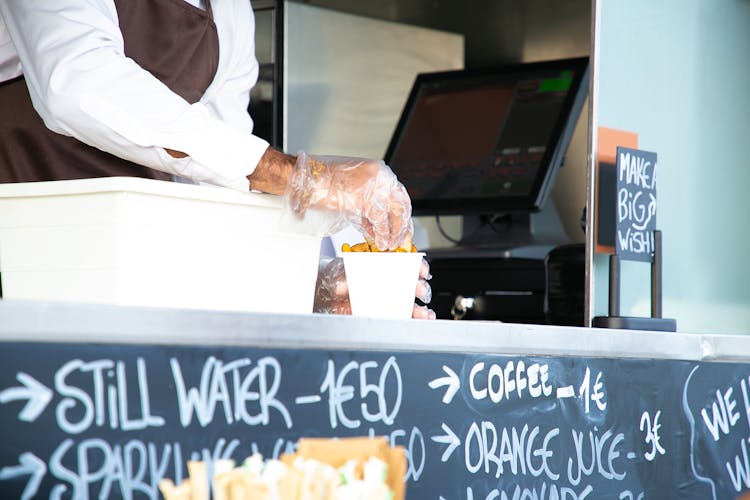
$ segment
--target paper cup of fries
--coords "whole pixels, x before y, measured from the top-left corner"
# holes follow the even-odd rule
[[[352,312],[352,315],[379,318],[404,319],[411,318],[415,299],[415,292],[424,252],[353,252],[342,252]]]

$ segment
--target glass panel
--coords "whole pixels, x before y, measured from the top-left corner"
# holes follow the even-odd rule
[[[663,316],[676,319],[678,330],[688,332],[727,333],[750,333],[750,267],[748,263],[750,197],[747,193],[750,182],[750,160],[747,155],[747,143],[750,138],[750,99],[747,94],[750,84],[750,2],[743,0],[600,0],[596,2],[595,79],[593,117],[593,159],[597,154],[598,126],[636,133],[639,149],[657,152],[658,203],[657,227],[663,231]],[[621,316],[650,316],[650,265],[636,262],[622,262]],[[606,255],[594,255],[590,304],[593,316],[607,315],[608,263]]]
[[[275,9],[257,9],[255,13],[255,51],[259,66],[258,81],[251,91],[249,111],[254,121],[254,134],[268,141],[273,145],[278,145],[274,136],[274,126],[275,122],[274,103],[275,41],[275,31],[276,13]]]

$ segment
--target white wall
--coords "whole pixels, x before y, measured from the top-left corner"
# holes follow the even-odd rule
[[[664,316],[677,319],[678,330],[686,332],[729,333],[750,333],[750,221],[746,220],[750,214],[750,60],[750,0],[596,0],[598,39],[594,50],[598,75],[594,100],[594,125],[634,131],[639,135],[639,148],[658,152],[657,175],[658,204],[657,227],[664,232]],[[627,316],[648,316],[650,312],[649,265],[624,261],[622,268],[621,314]],[[592,315],[607,315],[607,258],[600,254],[593,261]]]
[[[382,159],[417,73],[463,68],[463,39],[461,35],[358,16],[287,1],[286,6],[285,83],[285,149],[293,153],[301,149],[310,153],[344,155]]]

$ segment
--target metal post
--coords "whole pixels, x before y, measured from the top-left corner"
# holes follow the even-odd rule
[[[620,316],[620,260],[618,255],[614,253],[610,255],[609,262],[609,316],[612,317]]]
[[[662,253],[661,249],[662,243],[662,232],[654,229],[653,234],[654,243],[653,247],[654,251],[651,267],[651,318],[662,318]]]

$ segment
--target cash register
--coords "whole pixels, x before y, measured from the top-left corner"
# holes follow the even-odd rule
[[[454,239],[455,246],[445,249],[425,249],[432,269],[433,307],[439,318],[494,320],[522,323],[545,323],[546,257],[553,246],[544,237],[559,221],[546,202],[558,171],[561,166],[588,89],[588,57],[514,64],[478,70],[466,70],[419,74],[414,83],[384,157],[411,195],[414,215],[434,216],[440,228],[440,216],[457,215],[462,217],[462,235]]]

